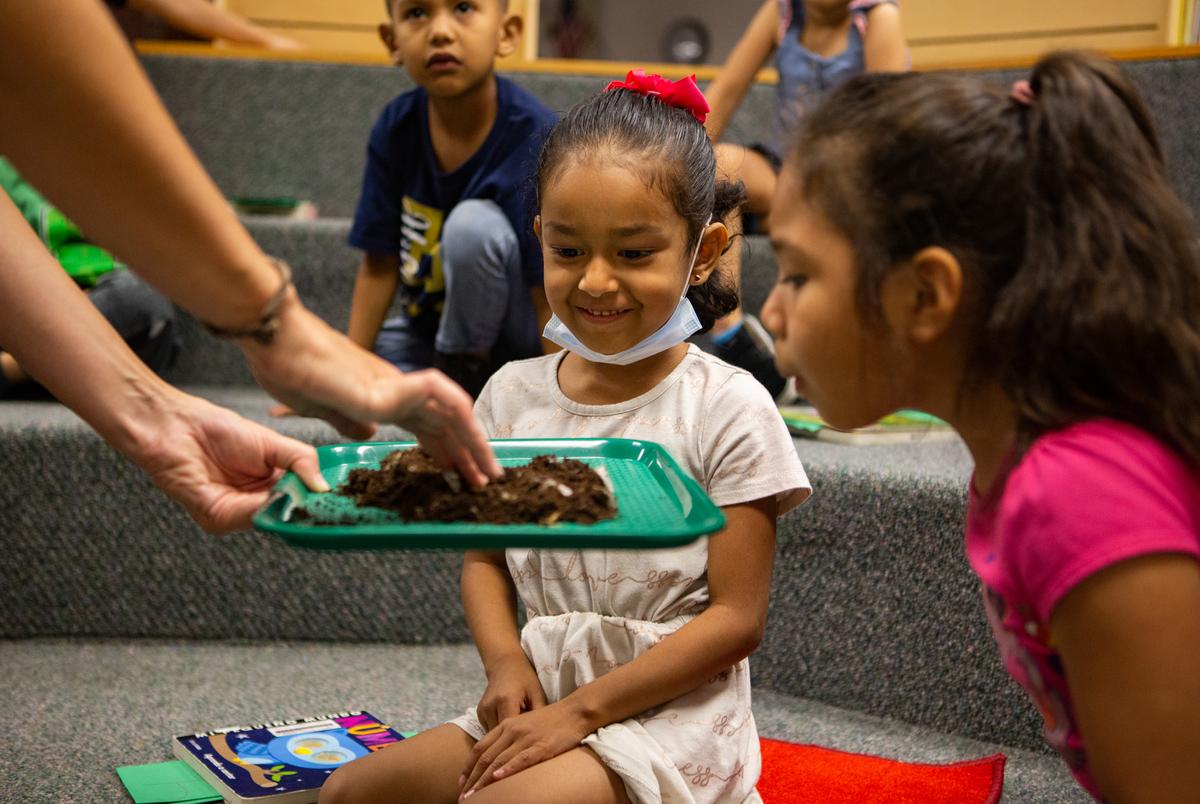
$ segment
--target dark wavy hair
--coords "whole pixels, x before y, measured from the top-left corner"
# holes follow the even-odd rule
[[[727,220],[746,200],[742,183],[717,182],[714,149],[702,124],[688,111],[668,105],[657,98],[624,88],[600,93],[574,106],[553,128],[542,149],[536,171],[538,210],[547,184],[573,155],[607,149],[627,160],[632,168],[645,175],[649,186],[659,188],[687,224],[687,253],[695,249],[710,215],[714,222]],[[713,270],[704,284],[690,287],[687,293],[706,332],[715,321],[738,307],[738,288],[722,270]]]
[[[1131,82],[1114,63],[1089,53],[1057,52],[1040,59],[1029,80],[1036,99],[1028,106],[978,79],[954,74],[881,74],[856,77],[839,88],[807,119],[792,151],[804,194],[853,244],[857,265],[856,301],[865,322],[881,328],[880,287],[891,269],[926,246],[942,246],[954,254],[964,268],[964,303],[973,338],[965,386],[994,376],[1017,406],[1020,450],[1041,434],[1091,417],[1111,417],[1147,429],[1200,467],[1200,251],[1192,216],[1171,187],[1151,117]]]

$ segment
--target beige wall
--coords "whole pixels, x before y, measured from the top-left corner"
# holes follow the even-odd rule
[[[901,9],[915,64],[1026,56],[1061,47],[1089,48],[1107,50],[1162,46],[1168,43],[1171,0],[902,0]]]
[[[916,66],[1028,56],[1056,47],[1084,47],[1108,50],[1161,46],[1170,42],[1172,17],[1180,0],[900,0],[904,23]],[[721,62],[758,4],[757,0],[595,0],[598,30],[604,55],[626,61],[658,61],[660,35],[669,22],[684,15],[705,19],[712,34],[712,61]],[[375,28],[385,15],[384,0],[217,0],[220,4],[320,50],[382,55]],[[523,58],[535,58],[539,0],[509,0],[527,19]]]

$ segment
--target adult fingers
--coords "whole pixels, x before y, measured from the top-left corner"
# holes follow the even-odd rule
[[[355,420],[333,410],[328,410],[322,413],[320,417],[330,424],[342,435],[348,438],[361,439],[368,439],[377,431],[374,423]]]
[[[329,492],[330,487],[321,474],[317,452],[312,446],[288,437],[277,435],[272,445],[275,451],[272,462],[274,466],[290,470],[297,475],[311,492]]]
[[[429,398],[436,406],[430,411],[441,420],[439,424],[446,438],[447,448],[455,465],[473,485],[483,485],[488,477],[497,478],[502,475],[502,470],[482,428],[474,416],[471,400],[464,390],[439,371],[421,372]]]

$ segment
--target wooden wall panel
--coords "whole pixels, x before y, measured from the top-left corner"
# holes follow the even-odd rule
[[[1108,50],[1157,47],[1168,44],[1178,23],[1179,0],[976,0],[901,0],[905,31],[911,47],[914,66],[927,67],[950,62],[1022,58],[1060,47],[1078,47]],[[369,58],[384,54],[374,29],[385,17],[384,0],[215,0],[220,4],[269,28],[299,39],[318,51],[359,54]],[[511,68],[536,58],[539,0],[509,0],[511,8],[525,18],[525,33],[520,51],[503,66]],[[638,4],[647,0],[604,0],[616,4]],[[697,0],[695,14],[702,16],[704,3],[717,0]],[[741,0],[752,6],[754,0]]]
[[[1023,57],[1062,47],[1108,50],[1161,46],[1167,44],[1170,35],[1172,0],[1030,0],[902,0],[901,5],[905,30],[916,66],[975,59]]]

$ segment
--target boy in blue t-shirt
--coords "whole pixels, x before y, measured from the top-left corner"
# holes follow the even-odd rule
[[[542,354],[540,331],[550,314],[542,284],[542,254],[532,230],[533,190],[532,177],[542,143],[556,117],[530,94],[494,73],[494,60],[514,52],[521,32],[521,18],[508,13],[505,0],[387,0],[389,22],[380,25],[380,35],[396,64],[402,66],[419,87],[394,99],[382,112],[370,136],[363,187],[348,242],[365,252],[355,284],[348,336],[406,371],[439,367],[475,397],[492,372],[506,361]],[[396,292],[400,293],[404,312],[384,321]]]

